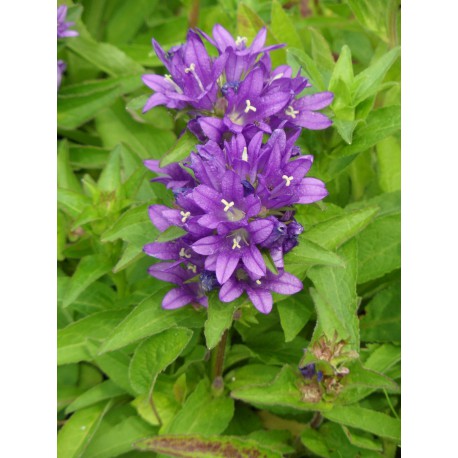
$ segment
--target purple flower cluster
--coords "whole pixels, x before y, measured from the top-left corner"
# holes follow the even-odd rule
[[[76,23],[73,22],[65,22],[67,13],[67,6],[63,5],[57,8],[57,39],[69,37],[74,37],[80,34],[76,31],[68,29]],[[57,60],[57,90],[60,87],[62,79],[63,73],[65,72],[66,66],[65,62],[61,60]]]
[[[327,117],[315,111],[330,105],[334,96],[329,92],[300,96],[304,89],[310,87],[308,80],[298,74],[293,77],[291,68],[285,65],[272,70],[269,52],[283,45],[265,47],[266,30],[262,29],[248,48],[244,37],[233,38],[222,26],[215,25],[212,38],[202,32],[188,31],[186,43],[166,52],[153,40],[154,49],[168,71],[168,76],[145,75],[142,80],[155,92],[146,103],[144,112],[158,105],[187,112],[190,117],[188,128],[200,142],[182,164],[176,163],[161,168],[157,160],[146,161],[145,165],[159,176],[151,181],[161,182],[174,192],[175,208],[153,204],[149,210],[151,221],[162,232],[174,226],[184,229],[185,235],[172,241],[150,243],[144,247],[145,253],[163,261],[149,268],[150,275],[178,285],[164,297],[163,308],[171,309],[190,304],[207,305],[206,292],[219,288],[219,299],[224,302],[231,302],[246,292],[253,305],[264,314],[272,310],[272,293],[293,294],[303,289],[301,281],[284,270],[283,256],[298,244],[298,237],[304,228],[294,219],[294,205],[317,202],[328,194],[323,181],[307,176],[313,162],[313,156],[302,155],[295,143],[303,128],[324,129],[332,123]],[[200,35],[218,50],[218,57],[209,57]]]

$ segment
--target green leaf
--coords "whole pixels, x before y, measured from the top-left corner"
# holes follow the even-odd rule
[[[112,265],[110,260],[101,255],[90,255],[81,259],[75,272],[71,279],[67,290],[65,291],[63,301],[63,307],[66,307],[76,300],[81,293],[93,283],[101,277],[111,271]]]
[[[87,206],[91,204],[91,200],[86,196],[82,194],[72,191],[65,189],[58,189],[57,194],[57,198],[58,206],[63,212],[68,214],[70,217],[75,218],[79,216]]]
[[[198,328],[203,326],[205,315],[189,307],[173,310],[164,310],[161,306],[161,300],[165,291],[160,289],[157,293],[141,302],[107,337],[99,353],[104,353],[118,349],[145,337],[157,334],[167,329],[175,327],[184,326],[191,328]]]
[[[399,282],[391,286],[376,294],[370,302],[365,307],[365,315],[361,317],[361,340],[371,342],[399,342],[401,338],[401,291]]]
[[[64,95],[60,92],[58,96],[57,116],[58,127],[64,129],[75,129],[95,117],[97,113],[113,104],[117,98],[124,94],[135,90],[143,85],[139,74],[134,76],[120,77],[104,80],[101,81],[97,87],[95,82],[90,86],[91,90],[84,84],[81,89],[87,89],[89,93],[77,93],[75,88],[75,95]]]
[[[94,386],[76,398],[66,409],[66,414],[68,414],[87,407],[100,402],[126,393],[125,391],[110,380],[106,380],[106,381]]]
[[[153,226],[148,215],[148,210],[149,204],[144,204],[134,207],[132,207],[122,214],[118,220],[106,231],[102,234],[101,239],[102,242],[112,242],[118,239],[129,240],[129,234],[131,234],[135,227],[139,226],[143,232],[148,227]],[[152,236],[150,240],[154,240],[154,231],[151,231]]]
[[[358,154],[368,149],[387,137],[391,136],[400,130],[401,120],[400,106],[395,105],[387,107],[380,108],[371,112],[367,118],[365,124],[360,124],[355,131],[352,144],[342,148],[337,157],[344,157]]]
[[[198,142],[197,138],[190,132],[187,130],[166,153],[160,162],[160,166],[163,167],[176,162],[179,162],[187,158],[195,147]]]
[[[299,389],[300,374],[298,370],[294,370],[289,366],[284,366],[275,379],[268,384],[250,385],[235,390],[231,392],[231,397],[262,408],[273,406],[278,407],[286,407],[301,411],[325,411],[331,408],[331,405],[322,401],[315,403],[304,402],[301,398],[301,393]]]
[[[133,444],[137,441],[155,432],[154,427],[150,426],[140,418],[136,416],[131,416],[114,425],[108,424],[105,428],[103,423],[86,450],[82,458],[108,458],[117,457],[121,455],[127,457],[126,453],[133,450]]]
[[[298,246],[287,254],[285,258],[285,266],[297,264],[304,265],[304,263],[310,265],[325,265],[341,267],[345,265],[342,259],[335,253],[324,248],[318,244],[311,241],[305,238],[301,238]],[[304,270],[310,266],[305,266]],[[306,233],[307,237],[310,233]]]
[[[96,128],[105,147],[111,149],[121,143],[125,144],[142,159],[159,158],[166,150],[172,146],[175,140],[175,135],[170,131],[156,128],[148,124],[139,122],[133,118],[126,110],[123,102],[119,98],[111,107],[101,112],[95,118]]]
[[[152,451],[163,454],[184,458],[228,458],[232,457],[245,458],[255,457],[260,458],[281,458],[282,454],[272,450],[250,439],[249,440],[235,436],[209,436],[187,435],[162,435],[135,443],[136,448],[143,451]]]
[[[317,66],[312,58],[306,53],[301,49],[289,48],[287,51],[287,57],[288,65],[292,66],[296,66],[298,65],[303,68],[303,76],[308,77],[315,88],[319,91],[325,91],[327,86],[325,84],[322,76]]]
[[[360,210],[348,211],[343,215],[334,217],[317,224],[304,233],[303,237],[329,250],[335,249],[353,237],[366,227],[375,217],[379,210],[379,207],[371,206]]]
[[[97,185],[98,189],[104,192],[112,192],[118,190],[121,186],[122,183],[121,178],[121,152],[122,146],[118,144],[110,153],[105,166],[102,171],[98,180]]]
[[[101,169],[105,165],[107,158],[109,154],[108,150],[102,148],[91,146],[79,145],[75,145],[71,144],[69,148],[70,152],[70,159],[73,169]]]
[[[401,190],[401,151],[400,142],[395,136],[389,137],[381,141],[377,145],[377,156],[378,176],[380,188],[385,192],[391,192]]]
[[[187,399],[183,407],[165,429],[164,433],[169,434],[203,434],[207,435],[220,434],[226,429],[234,413],[234,403],[233,399],[223,396],[219,397],[213,397],[211,393],[210,384],[207,379],[202,379],[194,390]]]
[[[356,241],[351,240],[339,249],[338,253],[346,262],[345,268],[322,266],[316,266],[309,270],[308,275],[316,287],[310,291],[317,311],[319,327],[329,340],[333,340],[336,332],[339,338],[345,340],[353,350],[359,351],[359,321],[356,313],[358,305],[356,290],[357,260]]]
[[[229,329],[232,323],[234,313],[237,307],[240,306],[244,299],[239,299],[230,303],[226,303],[219,301],[218,294],[214,293],[208,295],[208,317],[205,323],[205,335],[207,348],[210,349],[214,348],[219,342],[225,330]]]
[[[58,330],[57,337],[58,350],[57,361],[59,365],[64,364],[75,363],[81,361],[89,361],[93,359],[92,352],[97,350],[97,341],[102,341],[110,330],[124,318],[129,311],[125,309],[123,310],[113,310],[96,313],[75,322],[62,329]]]
[[[388,4],[387,0],[372,0],[369,2],[365,0],[347,0],[347,2],[355,16],[362,26],[378,34],[384,41],[388,41],[386,19],[388,16],[386,12]]]
[[[130,42],[137,34],[144,24],[146,20],[157,7],[158,0],[129,0],[128,4],[122,2],[118,5],[114,14],[106,27],[106,33],[107,41],[118,44]]]
[[[334,92],[338,81],[342,81],[346,87],[352,87],[354,78],[353,70],[352,57],[350,46],[344,45],[341,50],[339,57],[335,65],[329,85],[329,90]],[[336,98],[340,95],[336,93],[335,96]]]
[[[285,335],[285,342],[290,342],[294,339],[307,323],[313,315],[313,305],[310,296],[307,292],[303,291],[299,293],[288,297],[288,299],[276,303],[280,318],[280,322]]]
[[[363,231],[358,237],[358,283],[363,283],[380,277],[396,269],[400,268],[401,264],[401,219],[399,213],[378,218]]]
[[[59,188],[66,189],[77,193],[81,193],[82,189],[81,184],[73,172],[70,162],[69,147],[68,142],[65,138],[64,140],[60,141],[58,145],[57,168],[58,171],[57,182]]]
[[[99,43],[92,38],[85,28],[82,22],[78,20],[78,29],[80,36],[74,38],[66,41],[66,47],[96,67],[112,76],[119,76],[137,74],[143,73],[143,67],[131,59],[116,47],[107,43]]]
[[[81,457],[85,449],[98,428],[103,417],[109,408],[111,403],[103,403],[76,412],[65,424],[59,432],[57,442],[57,453],[60,458],[74,458]]]
[[[342,428],[350,443],[357,447],[375,451],[381,452],[383,451],[383,447],[381,443],[372,439],[368,437],[361,436],[353,432],[348,428],[342,425]]]
[[[163,232],[159,234],[155,241],[158,242],[166,242],[170,241],[175,240],[187,234],[187,231],[180,227],[176,226],[171,226],[168,228]]]
[[[399,443],[400,441],[400,421],[383,413],[364,408],[357,406],[334,406],[332,410],[323,413],[324,417],[332,421],[348,426],[363,430],[384,438],[390,439]]]
[[[135,352],[129,367],[129,377],[131,385],[138,394],[141,394],[152,390],[156,379],[158,375],[162,371],[178,358],[192,337],[192,331],[185,328],[173,328],[164,331],[151,337],[140,344]]]
[[[121,350],[122,351],[117,351],[106,354],[95,356],[94,360],[97,365],[106,375],[110,380],[128,393],[133,396],[136,394],[131,385],[129,380],[128,373],[130,362],[131,360],[129,356]]]
[[[288,47],[302,49],[302,42],[296,30],[294,23],[289,15],[287,14],[278,0],[272,0],[271,19],[271,30],[274,35],[282,38],[282,42],[286,43]]]
[[[312,57],[318,68],[320,72],[323,77],[325,86],[327,86],[333,72],[335,63],[331,50],[327,41],[316,29],[310,28]]]
[[[384,55],[373,64],[357,75],[354,80],[354,104],[357,105],[369,97],[376,94],[386,74],[391,67],[400,55],[400,47],[396,47]]]

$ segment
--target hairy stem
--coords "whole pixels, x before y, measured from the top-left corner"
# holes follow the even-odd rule
[[[318,429],[320,426],[323,420],[323,416],[322,416],[321,412],[315,412],[313,417],[310,423],[311,428],[316,429]]]

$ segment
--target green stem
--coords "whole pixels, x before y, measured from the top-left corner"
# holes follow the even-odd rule
[[[313,417],[310,423],[311,428],[316,429],[318,429],[320,426],[323,420],[323,416],[322,416],[321,412],[315,412]]]
[[[160,427],[162,426],[162,421],[155,405],[153,398],[153,392],[156,380],[156,377],[155,377],[150,390],[148,398],[150,405],[156,418],[158,422]]]
[[[222,392],[223,386],[223,381],[222,376],[223,372],[225,351],[226,347],[228,334],[228,329],[223,334],[220,341],[217,346],[213,351],[212,356],[212,370],[211,375],[213,382],[213,388],[218,392]]]

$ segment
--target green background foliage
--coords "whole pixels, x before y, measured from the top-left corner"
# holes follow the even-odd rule
[[[194,457],[260,456],[267,457],[395,457],[400,443],[400,6],[399,0],[319,0],[313,1],[237,0],[84,0],[77,2],[63,1],[81,36],[58,41],[58,54],[68,65],[58,96],[58,220],[58,450],[60,458],[161,457],[167,456]],[[150,184],[151,173],[143,166],[143,160],[153,158],[168,163],[186,158],[194,142],[188,135],[175,142],[186,124],[161,106],[142,116],[141,109],[150,92],[141,82],[142,73],[165,73],[151,46],[152,36],[166,48],[183,42],[189,26],[197,26],[209,34],[215,22],[251,40],[262,25],[268,28],[267,44],[286,42],[287,47],[272,53],[273,65],[288,64],[311,79],[311,93],[331,89],[336,97],[327,112],[334,125],[325,131],[304,131],[298,143],[304,153],[316,156],[311,175],[326,181],[330,194],[321,204],[298,206],[297,219],[305,228],[298,247],[286,257],[286,269],[304,281],[304,290],[291,297],[276,295],[273,313],[263,317],[244,301],[223,305],[212,295],[208,312],[187,307],[171,311],[161,309],[161,299],[171,286],[147,275],[147,267],[155,261],[142,254],[142,247],[159,236],[148,217],[147,208],[153,203],[171,204],[173,197],[161,184]],[[298,365],[315,362],[326,372],[346,367],[338,393],[330,391],[311,403],[310,388],[301,380]],[[222,387],[213,382],[214,349],[229,327]],[[321,344],[345,343],[344,350],[324,362],[313,351]],[[166,233],[161,237],[176,238],[180,233]]]

